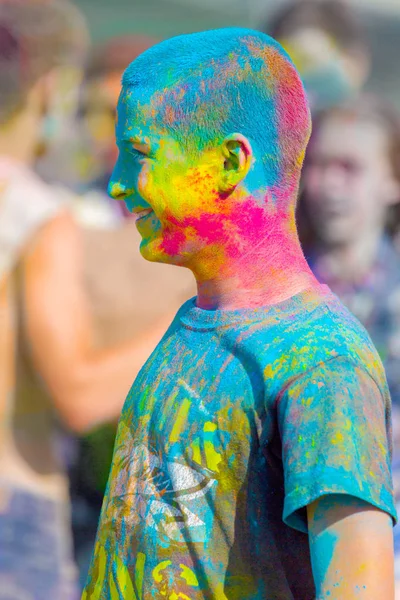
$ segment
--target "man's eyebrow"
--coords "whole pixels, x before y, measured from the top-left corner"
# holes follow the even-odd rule
[[[144,140],[138,136],[133,136],[127,135],[122,139],[126,142],[134,144],[139,144],[144,143]]]
[[[143,146],[150,147],[150,145],[149,141],[141,137],[137,136],[124,136],[123,141],[126,143],[134,144]]]

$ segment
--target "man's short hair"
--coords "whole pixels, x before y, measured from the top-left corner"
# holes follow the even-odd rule
[[[76,7],[66,0],[54,0],[50,2],[43,0],[0,0],[0,123],[5,123],[23,106],[29,91],[39,78],[56,67],[64,65],[81,64],[86,51],[88,42],[88,35],[84,19]]]
[[[304,89],[299,76],[289,56],[277,42],[265,34],[248,29],[229,28],[179,36],[165,41],[149,49],[130,65],[123,76],[124,89],[136,88],[145,105],[147,101],[156,120],[190,152],[200,152],[220,142],[229,134],[240,133],[246,136],[262,158],[267,185],[274,199],[292,199],[296,192],[302,163],[311,128],[310,113]]]

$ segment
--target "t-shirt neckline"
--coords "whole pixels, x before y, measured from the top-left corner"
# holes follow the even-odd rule
[[[323,284],[318,284],[302,291],[276,304],[261,307],[230,310],[209,310],[201,308],[196,305],[197,297],[193,297],[184,304],[179,312],[180,321],[183,326],[190,329],[203,330],[205,329],[210,330],[221,327],[225,327],[241,321],[252,321],[261,320],[264,318],[273,318],[281,314],[296,313],[300,310],[312,310],[318,306],[331,291],[327,285]]]

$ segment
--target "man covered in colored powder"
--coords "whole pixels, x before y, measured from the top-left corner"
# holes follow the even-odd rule
[[[185,303],[131,388],[120,419],[112,466],[84,600],[210,599],[317,600],[388,600],[393,598],[393,523],[396,519],[390,468],[391,447],[390,398],[382,364],[366,332],[325,285],[318,284],[306,263],[297,235],[294,215],[301,168],[310,132],[309,110],[299,75],[282,47],[267,35],[246,29],[224,29],[176,37],[157,45],[138,57],[125,72],[118,108],[117,141],[120,154],[109,186],[113,197],[124,201],[137,218],[142,256],[148,260],[184,266],[195,274],[198,290],[197,298]]]

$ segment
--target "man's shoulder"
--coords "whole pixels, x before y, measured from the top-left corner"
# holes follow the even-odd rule
[[[364,327],[333,293],[329,291],[314,310],[308,311],[300,309],[290,322],[285,322],[280,332],[274,339],[274,343],[270,344],[264,358],[265,368],[275,376],[277,385],[282,388],[291,380],[314,370],[322,364],[339,358],[347,364],[350,369],[360,367],[367,371],[381,386],[385,386],[384,370],[379,356],[369,335]]]
[[[355,366],[361,366],[375,378],[382,379],[384,372],[382,364],[375,346],[367,330],[357,318],[344,306],[340,300],[332,295],[332,299],[328,300],[325,305],[325,313],[316,324],[315,341],[320,349],[321,360],[325,360],[339,356]]]
[[[354,345],[359,346],[373,347],[371,339],[366,329],[359,320],[342,302],[338,297],[332,293],[326,299],[323,305],[324,310],[315,314],[315,333],[318,334],[319,341],[325,340],[328,342],[333,339],[334,343],[339,345],[343,350],[353,347]]]

